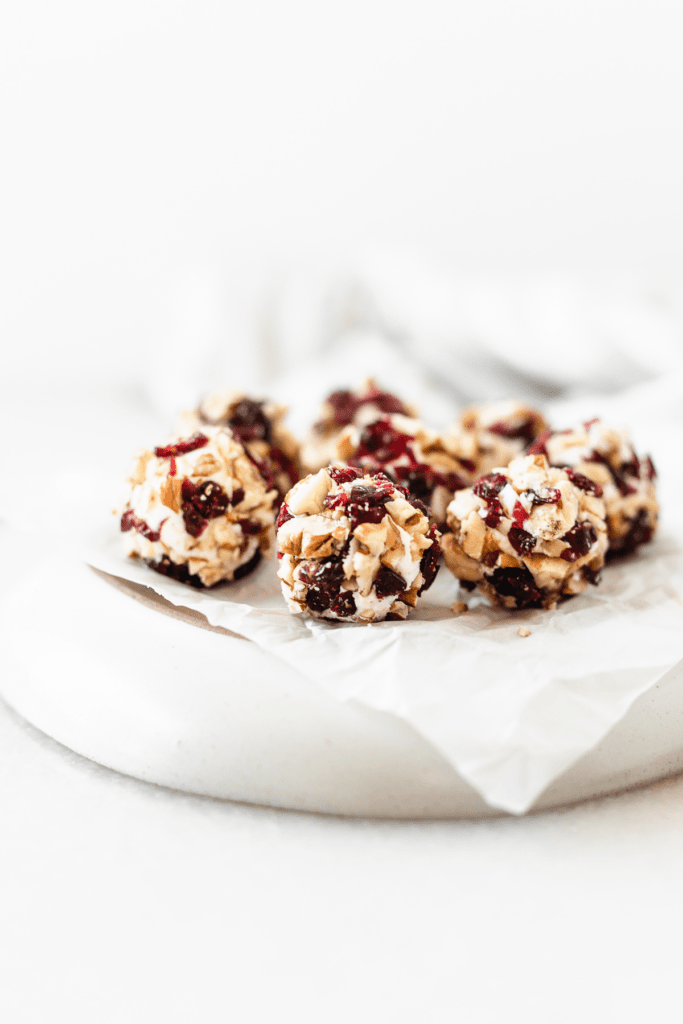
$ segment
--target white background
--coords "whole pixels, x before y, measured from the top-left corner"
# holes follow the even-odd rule
[[[2,84],[2,329],[15,363],[73,379],[73,373],[123,376],[145,357],[145,368],[163,362],[164,345],[181,333],[187,352],[201,335],[238,348],[235,307],[243,308],[258,281],[280,279],[295,262],[314,269],[322,260],[380,245],[426,253],[466,270],[506,273],[555,270],[604,275],[618,274],[657,287],[677,285],[683,268],[683,145],[681,36],[683,13],[674,0],[623,0],[428,2],[421,5],[374,0],[341,4],[306,2],[116,2],[5,0],[0,17],[0,80]]]
[[[374,249],[422,254],[462,271],[503,277],[550,272],[610,281],[660,298],[679,294],[683,268],[682,8],[675,2],[379,2],[45,2],[6,0],[0,13],[1,146],[0,304],[5,438],[36,416],[48,457],[80,436],[78,395],[87,384],[91,411],[108,388],[132,417],[119,434],[96,417],[103,451],[123,464],[144,416],[140,389],[169,357],[224,347],[244,367],[260,294],[283,286],[296,266],[305,277]],[[226,805],[161,791],[93,767],[33,731],[3,706],[0,716],[1,1018],[9,1024],[63,1022],[363,1021],[679,1021],[679,968],[683,784],[679,781],[525,821],[429,825],[353,823]],[[5,589],[22,570],[21,542],[3,531]],[[2,474],[7,494],[20,467],[12,455]]]

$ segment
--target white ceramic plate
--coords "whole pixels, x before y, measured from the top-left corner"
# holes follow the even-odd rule
[[[427,741],[401,720],[353,702],[339,702],[252,643],[209,626],[201,615],[173,606],[147,588],[97,572],[66,557],[56,557],[23,579],[4,608],[6,670],[1,686],[4,698],[33,724],[77,752],[101,764],[146,781],[198,794],[294,809],[355,816],[406,818],[471,818],[497,815]],[[637,785],[683,770],[683,665],[679,665],[639,699],[606,738],[545,791],[534,809],[570,803]],[[48,612],[37,644],[35,621],[37,599]]]

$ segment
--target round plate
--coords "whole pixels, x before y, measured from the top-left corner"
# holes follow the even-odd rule
[[[400,719],[353,702],[341,703],[255,644],[211,625],[198,613],[173,606],[147,588],[105,574],[61,555],[24,577],[4,607],[6,669],[1,686],[4,698],[34,725],[77,752],[101,764],[146,781],[198,794],[298,810],[377,818],[471,818],[498,816],[426,740]],[[636,702],[609,735],[546,790],[533,809],[556,806],[598,796],[683,771],[683,667],[681,663]]]

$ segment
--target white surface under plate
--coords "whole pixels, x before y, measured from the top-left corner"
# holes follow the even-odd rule
[[[101,574],[67,556],[58,556],[21,580],[4,609],[8,671],[1,686],[4,698],[32,723],[86,758],[143,780],[198,794],[288,808],[354,816],[410,818],[462,818],[498,815],[424,737],[399,718],[352,701],[340,702],[258,645],[212,627],[198,613],[174,606],[147,588]],[[683,664],[679,664],[636,700],[606,736],[549,787],[535,803],[536,809],[574,802],[643,783],[683,770]],[[36,599],[45,612],[41,645],[35,643]]]

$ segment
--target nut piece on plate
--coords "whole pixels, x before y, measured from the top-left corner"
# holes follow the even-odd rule
[[[658,510],[655,481],[656,473],[652,460],[648,455],[642,459],[636,455],[627,430],[611,428],[596,418],[569,430],[547,433],[538,439],[529,451],[545,454],[551,465],[565,467],[569,476],[577,486],[603,497],[606,509],[610,553],[624,554],[651,540],[657,526]]]
[[[240,578],[255,568],[262,556],[273,554],[276,491],[268,487],[241,445],[235,441],[229,430],[209,426],[203,431],[140,454],[130,476],[127,500],[120,522],[127,556],[141,558],[155,571],[196,587],[210,587],[222,581]]]
[[[580,593],[589,583],[597,584],[608,544],[603,500],[594,493],[577,485],[563,469],[549,467],[544,455],[519,457],[508,466],[483,477],[472,487],[458,492],[448,507],[448,523],[453,532],[444,534],[441,544],[446,565],[466,587],[478,586],[492,602],[510,609],[529,607],[553,608],[561,598]]]
[[[445,523],[447,506],[456,491],[472,481],[468,464],[445,449],[440,435],[423,424],[420,420],[396,414],[373,421],[363,427],[349,426],[340,434],[336,447],[338,459],[369,474],[383,473],[408,491],[411,499],[417,499],[427,504],[439,527]]]
[[[336,444],[341,431],[350,424],[361,428],[374,420],[391,414],[416,415],[416,410],[391,393],[379,389],[372,378],[368,378],[360,387],[354,390],[339,390],[332,393],[326,398],[321,407],[318,420],[313,426],[302,447],[302,462],[308,472],[314,472],[337,459]]]
[[[317,618],[368,623],[406,618],[421,594],[431,586],[438,571],[439,533],[430,523],[425,507],[411,500],[384,475],[370,476],[350,467],[330,466],[304,478],[290,491],[281,507],[277,525],[278,557],[281,561],[278,573],[289,609],[294,614],[307,614]]]
[[[522,454],[534,440],[548,430],[548,425],[542,414],[537,410],[516,400],[511,399],[471,407],[464,412],[454,426],[442,434],[442,443],[448,451],[464,460],[468,460],[471,470],[470,483],[497,467],[506,466],[515,458]]]
[[[233,436],[244,448],[247,454],[257,466],[268,487],[278,489],[279,501],[300,477],[299,444],[282,422],[287,412],[287,407],[271,401],[253,399],[243,393],[228,389],[221,389],[206,395],[195,410],[183,412],[176,425],[176,435],[186,436],[207,426],[229,427]]]

